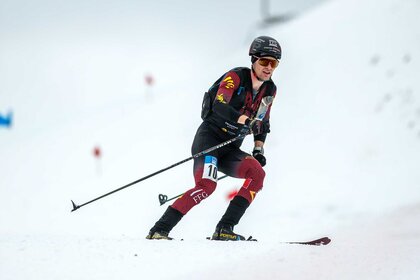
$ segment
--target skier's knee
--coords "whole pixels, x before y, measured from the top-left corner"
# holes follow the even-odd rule
[[[249,169],[247,178],[251,178],[253,181],[262,186],[263,183],[265,178],[265,172],[261,166],[259,164]]]
[[[197,189],[196,191],[197,193],[200,189],[202,191],[203,195],[205,195],[204,199],[205,198],[212,194],[215,190],[217,185],[217,183],[211,180],[207,179],[200,179],[202,180],[198,181],[195,189]]]
[[[207,179],[203,179],[196,182],[196,186],[186,192],[179,198],[173,203],[172,207],[180,212],[184,215],[192,208],[197,205],[213,193],[216,187],[216,182]]]
[[[250,204],[253,201],[256,195],[263,187],[264,180],[265,176],[265,172],[259,163],[254,159],[245,159],[243,166],[243,170],[242,170],[244,178],[246,179],[238,194],[239,195],[247,199]]]
[[[198,181],[194,189],[190,190],[192,191],[185,193],[188,194],[194,203],[194,204],[198,204],[212,194],[216,188],[217,184],[217,183],[211,180],[205,179],[203,179]]]
[[[261,166],[258,161],[253,158],[249,157],[251,158],[247,158],[244,160],[240,169],[241,176],[247,179],[252,179],[253,182],[257,184],[261,184],[262,186],[265,176],[265,172],[263,168]]]

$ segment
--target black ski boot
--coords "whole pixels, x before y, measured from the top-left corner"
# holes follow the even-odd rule
[[[229,240],[234,241],[245,240],[244,236],[234,233],[233,230],[234,226],[238,224],[241,218],[250,204],[244,197],[239,196],[235,196],[231,201],[225,213],[222,218],[217,225],[214,233],[211,239],[214,240],[225,240],[225,241]]]
[[[233,232],[233,226],[228,226],[224,225],[226,226],[218,226],[212,236],[211,240],[230,241],[241,241],[245,240],[245,237],[241,235],[237,234]]]
[[[155,224],[150,230],[149,233],[146,237],[146,239],[153,240],[151,239],[160,240],[171,240],[174,238],[168,237],[169,233],[173,228],[181,219],[183,216],[183,214],[177,210],[169,206],[163,215]]]
[[[166,240],[171,240],[174,238],[168,237],[169,233],[164,231],[154,231],[153,233],[152,229],[146,237],[146,239]]]

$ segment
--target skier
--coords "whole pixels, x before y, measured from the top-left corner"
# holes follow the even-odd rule
[[[226,73],[216,81],[204,96],[202,114],[203,121],[197,131],[192,146],[192,155],[214,146],[241,134],[252,132],[254,139],[254,148],[251,155],[239,149],[244,139],[237,141],[195,159],[193,168],[195,187],[189,190],[172,204],[150,230],[147,239],[172,239],[168,235],[173,228],[189,210],[213,193],[217,184],[217,171],[219,170],[228,176],[246,179],[238,193],[231,201],[225,213],[217,225],[212,240],[245,240],[244,236],[237,234],[233,230],[258,192],[262,189],[265,173],[262,167],[266,164],[263,146],[270,127],[269,123],[271,104],[261,120],[257,118],[257,112],[264,97],[274,98],[276,94],[276,87],[271,77],[281,58],[281,47],[275,39],[267,36],[260,36],[253,40],[249,50],[252,64],[251,69],[244,67],[234,68]]]

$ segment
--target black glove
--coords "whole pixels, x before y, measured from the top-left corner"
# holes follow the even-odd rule
[[[264,156],[264,151],[263,147],[254,147],[252,154],[255,159],[260,163],[262,167],[266,165],[266,158]]]
[[[256,135],[267,133],[271,132],[270,131],[270,126],[268,122],[264,121],[247,119],[246,118],[245,125],[249,127],[250,132]]]

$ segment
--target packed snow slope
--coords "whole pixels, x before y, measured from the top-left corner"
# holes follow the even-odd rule
[[[16,120],[12,129],[0,129],[0,279],[11,279],[215,279],[416,279],[420,273],[419,259],[420,233],[420,83],[417,76],[420,71],[420,3],[415,0],[335,0],[326,3],[285,25],[264,30],[252,36],[267,35],[278,38],[285,54],[273,78],[278,86],[278,94],[272,110],[272,129],[265,147],[267,160],[265,185],[235,231],[256,237],[260,242],[206,242],[228,204],[226,193],[241,186],[242,181],[230,178],[221,180],[215,193],[190,212],[170,234],[179,241],[148,241],[143,238],[167,206],[160,206],[157,199],[159,193],[174,196],[193,186],[191,161],[71,213],[71,199],[80,204],[188,157],[192,140],[199,122],[202,93],[225,71],[238,65],[249,66],[248,47],[238,43],[236,52],[217,57],[211,54],[211,48],[187,55],[185,41],[171,41],[166,45],[144,44],[150,52],[161,47],[172,52],[158,55],[137,54],[137,43],[145,38],[129,37],[135,28],[119,33],[117,25],[97,41],[86,36],[96,26],[87,21],[88,32],[80,26],[71,32],[76,41],[57,36],[55,40],[43,41],[34,35],[32,47],[20,43],[18,34],[6,36],[8,44],[1,46],[1,102],[13,105]],[[287,245],[282,242],[317,238],[327,234],[334,241],[325,247]],[[149,88],[138,85],[147,64],[153,64],[158,75],[156,86]],[[98,144],[104,153],[99,160],[92,157],[92,150]],[[135,18],[127,14],[127,21],[118,24],[135,24]],[[248,138],[243,150],[252,150],[252,140]],[[103,39],[112,34],[115,30],[115,41]]]

